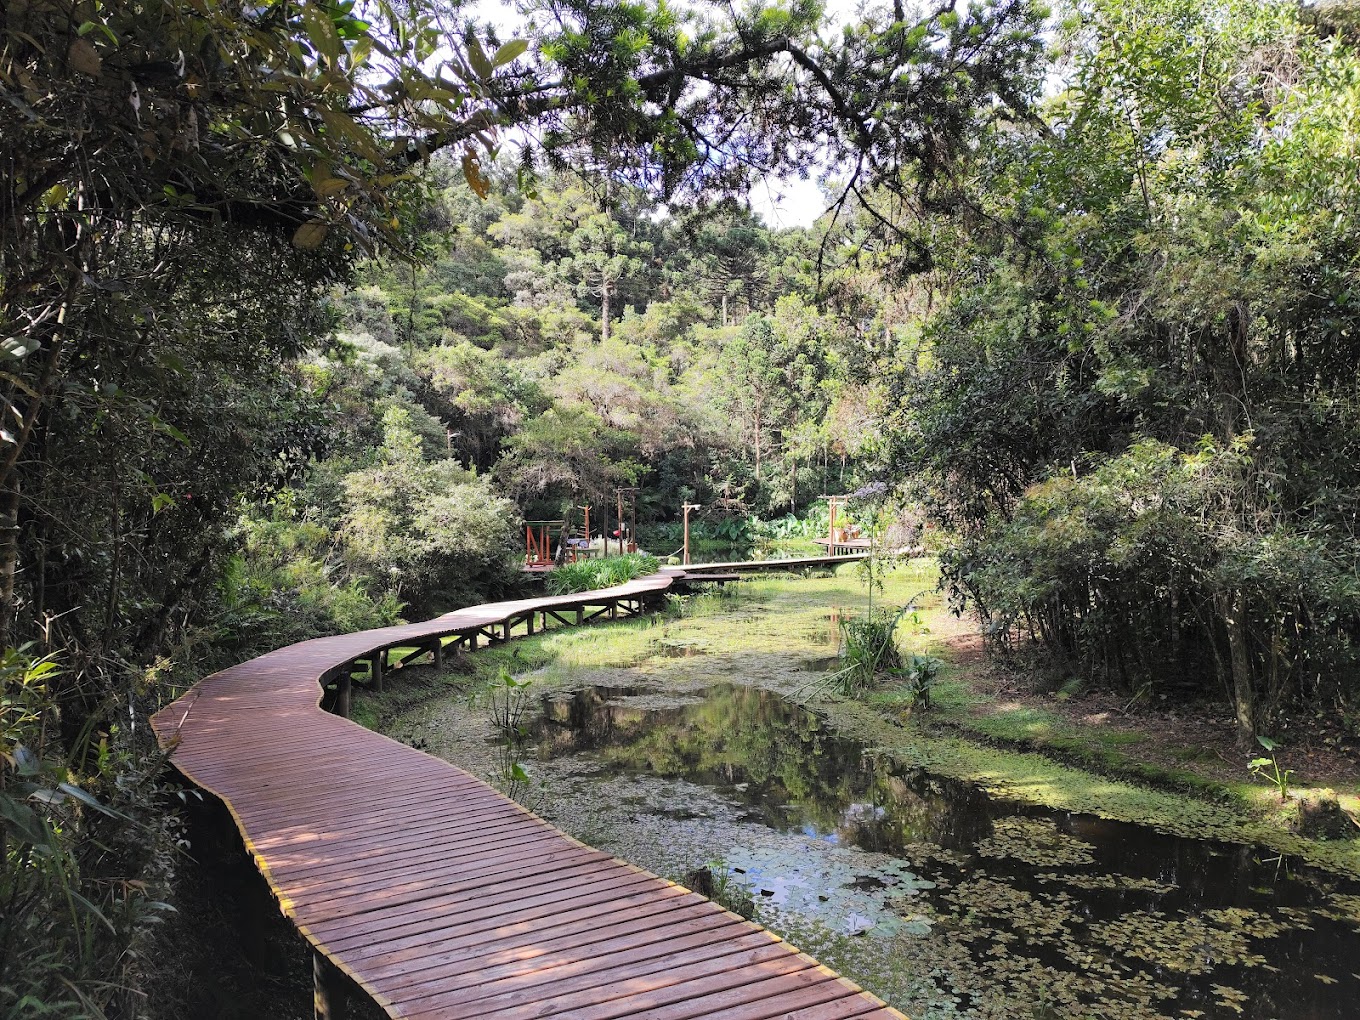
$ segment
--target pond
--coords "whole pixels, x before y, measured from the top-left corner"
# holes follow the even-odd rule
[[[1049,812],[996,800],[970,785],[904,769],[829,731],[817,716],[768,691],[720,683],[676,695],[672,689],[598,687],[544,697],[534,707],[521,757],[541,787],[536,808],[582,839],[678,880],[707,863],[736,899],[748,898],[757,919],[920,1020],[940,1018],[1247,1018],[1251,1020],[1317,1020],[1360,1016],[1360,889],[1249,847],[1184,839],[1082,815]]]

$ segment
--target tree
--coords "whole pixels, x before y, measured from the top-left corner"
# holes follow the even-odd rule
[[[1332,112],[1355,103],[1355,55],[1317,39],[1290,4],[1218,0],[1196,4],[1100,0],[1066,25],[1068,84],[1044,109],[1045,124],[997,132],[978,150],[960,216],[935,219],[938,310],[900,358],[894,400],[899,463],[927,483],[937,514],[962,532],[949,568],[956,583],[994,617],[999,637],[1011,622],[1033,630],[1060,661],[1078,661],[1095,681],[1176,690],[1182,678],[1217,677],[1246,745],[1287,701],[1349,704],[1360,609],[1346,577],[1355,569],[1353,499],[1359,479],[1346,455],[1360,435],[1350,401],[1360,363],[1351,310],[1360,241],[1353,141],[1337,131]],[[1171,465],[1200,476],[1189,498]],[[1103,520],[1089,532],[1073,522]]]

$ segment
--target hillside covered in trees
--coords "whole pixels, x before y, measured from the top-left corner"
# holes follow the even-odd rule
[[[1049,9],[1021,0],[874,9],[838,26],[813,2],[689,11],[583,0],[535,5],[516,40],[455,5],[207,3],[12,4],[0,16],[0,388],[0,680],[0,1014],[158,1017],[137,990],[156,981],[145,941],[173,895],[179,799],[145,719],[208,672],[294,640],[381,625],[522,592],[522,523],[595,508],[598,534],[621,487],[638,489],[639,538],[653,554],[674,549],[682,505],[702,504],[697,531],[736,540],[821,534],[827,493],[869,493],[852,513],[928,527],[950,605],[977,624],[992,651],[1045,683],[1231,714],[1240,741],[1313,726],[1350,756],[1360,735],[1360,178],[1360,25],[1350,5],[1216,0],[1082,0]],[[773,229],[749,208],[755,180],[822,169],[827,211],[810,227]]]

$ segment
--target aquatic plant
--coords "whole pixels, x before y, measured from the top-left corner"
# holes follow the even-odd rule
[[[527,679],[517,679],[503,666],[498,678],[486,688],[486,700],[491,721],[497,733],[500,745],[497,756],[496,785],[508,796],[533,810],[542,802],[543,790],[533,795],[534,785],[531,777],[519,759],[521,750],[529,735],[529,729],[525,721],[531,703],[527,690],[533,682]]]
[[[995,822],[991,836],[977,844],[975,851],[979,856],[994,858],[1008,857],[1039,867],[1067,867],[1092,865],[1094,861],[1091,845],[1061,831],[1049,820],[1036,818],[1014,817]]]
[[[1278,744],[1270,738],[1258,735],[1256,739],[1266,751],[1270,752],[1270,757],[1258,757],[1250,762],[1248,768],[1252,774],[1267,780],[1278,789],[1282,803],[1287,800],[1290,780],[1294,770],[1280,768],[1275,753]]]
[[[896,609],[871,609],[861,616],[849,617],[839,621],[840,641],[837,659],[838,669],[801,685],[797,693],[803,696],[824,695],[834,693],[846,697],[858,696],[883,681],[896,683],[903,702],[909,707],[919,704],[928,707],[932,690],[938,682],[943,661],[930,655],[913,654],[904,659],[897,643],[896,633],[904,617],[915,614],[912,604]]]
[[[903,672],[905,683],[904,688],[909,704],[919,704],[929,708],[931,692],[939,680],[939,674],[944,664],[941,659],[928,655],[912,654],[904,665]]]
[[[703,590],[686,594],[667,594],[667,615],[686,619],[713,615],[733,609],[746,597],[741,587],[709,584],[704,586]]]
[[[715,859],[686,875],[684,881],[692,890],[708,898],[723,908],[748,920],[753,920],[755,916],[755,901],[746,885],[737,879],[730,865],[722,859]]]

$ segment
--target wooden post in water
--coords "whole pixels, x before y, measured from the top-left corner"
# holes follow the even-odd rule
[[[315,1020],[342,1020],[344,1013],[344,992],[338,969],[319,952],[313,951],[314,1012]]]

